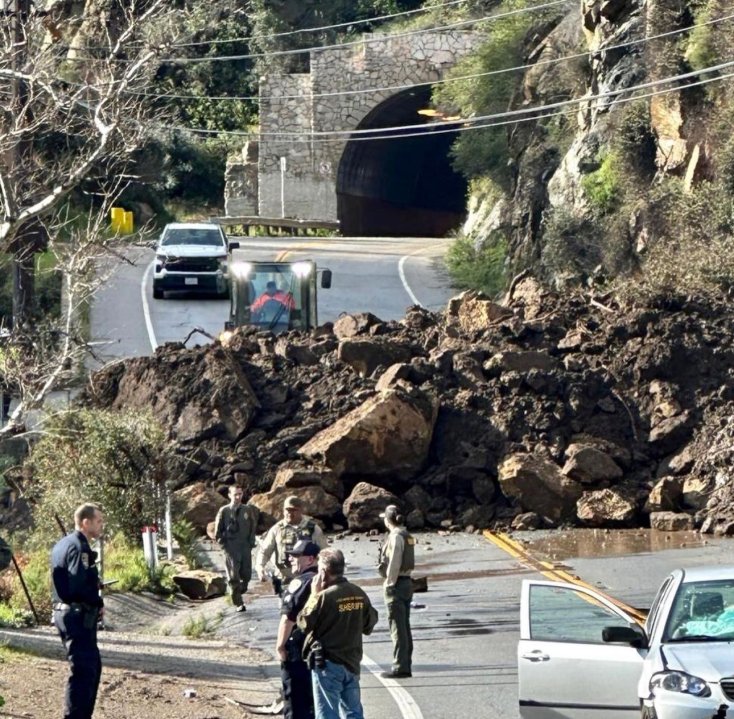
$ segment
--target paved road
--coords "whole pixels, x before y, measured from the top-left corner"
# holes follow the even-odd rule
[[[415,645],[413,678],[399,681],[381,680],[377,675],[391,664],[391,647],[381,590],[375,571],[376,541],[363,535],[334,540],[334,544],[344,551],[348,561],[348,576],[362,585],[368,592],[381,617],[374,634],[365,640],[365,661],[362,678],[364,705],[369,719],[440,719],[475,716],[481,706],[481,716],[514,719],[518,718],[516,644],[519,637],[519,599],[523,579],[545,579],[478,535],[455,534],[447,536],[426,533],[418,535],[416,576],[428,576],[429,591],[413,598],[425,607],[413,610],[412,620]],[[731,563],[732,540],[705,538],[692,534],[682,536],[644,531],[570,533],[565,536],[579,535],[579,556],[573,556],[560,533],[517,533],[513,537],[527,543],[540,558],[552,559],[561,546],[563,564],[588,582],[636,606],[649,607],[659,583],[673,567]],[[254,646],[272,654],[277,623],[277,601],[261,587],[251,599],[243,627],[241,614],[226,618],[222,632],[236,641],[246,635]],[[276,677],[276,664],[271,665],[271,676]]]
[[[332,289],[319,292],[319,322],[334,321],[343,312],[369,311],[384,320],[400,319],[409,305],[418,303],[430,309],[442,309],[454,292],[440,260],[446,248],[446,241],[433,238],[337,238],[331,239],[277,238],[239,238],[242,248],[250,250],[254,259],[272,259],[288,250],[287,259],[313,258],[320,267],[329,267],[333,273]],[[229,301],[182,295],[169,295],[167,300],[152,300],[151,276],[152,250],[136,249],[129,253],[130,262],[108,267],[110,278],[97,293],[91,312],[91,332],[98,356],[89,366],[95,369],[108,361],[123,357],[150,354],[155,346],[166,342],[184,340],[192,329],[199,327],[215,337],[221,332],[229,311]],[[188,344],[208,342],[204,335],[195,335]]]

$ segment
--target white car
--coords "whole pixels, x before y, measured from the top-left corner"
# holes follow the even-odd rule
[[[212,293],[226,297],[229,292],[228,261],[229,245],[225,234],[219,224],[204,222],[196,223],[169,223],[164,229],[156,246],[156,255],[153,280],[153,298],[162,300],[165,291],[179,291],[203,293]]]
[[[519,707],[521,717],[528,719],[734,719],[734,567],[702,567],[675,570],[662,583],[643,627],[603,595],[577,585],[542,581],[524,581],[522,590],[520,639],[518,646]]]

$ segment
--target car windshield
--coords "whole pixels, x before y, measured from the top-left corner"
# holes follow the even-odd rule
[[[693,582],[681,584],[675,597],[663,638],[667,642],[729,641],[734,639],[734,578],[722,580]]]
[[[223,246],[222,236],[219,230],[215,228],[210,229],[198,228],[173,228],[165,231],[161,244],[162,246],[181,245]]]

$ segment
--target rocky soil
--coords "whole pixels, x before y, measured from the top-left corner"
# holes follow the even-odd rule
[[[293,492],[303,495],[312,513],[330,527],[364,530],[379,524],[377,514],[388,501],[401,503],[412,527],[477,528],[511,525],[517,528],[566,525],[647,526],[734,533],[734,506],[731,485],[734,394],[734,355],[731,305],[691,297],[625,305],[614,299],[589,292],[561,296],[542,288],[531,276],[516,281],[502,304],[472,292],[453,299],[443,314],[412,307],[400,322],[383,322],[370,314],[347,316],[311,332],[278,336],[241,329],[225,342],[191,349],[175,344],[164,345],[151,357],[135,358],[103,369],[93,377],[83,399],[89,405],[123,410],[149,408],[166,427],[175,456],[170,470],[180,497],[190,502],[190,518],[203,529],[231,483],[241,483],[263,513],[263,528],[279,516],[283,496]]]

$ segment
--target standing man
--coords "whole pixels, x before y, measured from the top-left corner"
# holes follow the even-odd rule
[[[98,570],[96,564],[97,553],[91,550],[90,542],[99,538],[103,530],[103,515],[98,505],[86,503],[77,508],[74,515],[75,530],[59,541],[52,550],[51,557],[53,619],[65,648],[70,667],[70,672],[65,695],[64,719],[92,719],[101,673],[101,659],[97,644],[97,623],[103,611],[103,601],[99,592],[100,586]]]
[[[362,635],[370,635],[379,617],[362,588],[347,581],[344,576],[345,560],[341,550],[330,548],[321,551],[318,562],[318,572],[313,582],[311,596],[298,618],[298,626],[306,635],[304,655],[312,669],[312,682],[316,715],[316,719],[340,719],[340,708],[344,719],[364,719],[359,679],[363,647]]]
[[[230,503],[220,508],[215,520],[215,538],[224,551],[225,556],[227,577],[231,593],[232,602],[238,612],[247,611],[243,601],[243,595],[247,590],[252,572],[252,551],[256,543],[256,533],[259,516],[257,508],[248,504],[242,504],[243,494],[242,487],[230,486],[228,491]]]
[[[291,567],[295,576],[288,585],[282,597],[281,617],[277,637],[276,650],[281,662],[281,670],[285,719],[314,719],[314,708],[311,672],[303,657],[305,635],[296,624],[298,615],[305,605],[311,594],[312,581],[316,575],[320,546],[309,540],[299,540],[289,552]]]
[[[381,550],[378,569],[380,574],[384,579],[384,596],[393,647],[393,657],[392,670],[381,675],[387,678],[406,678],[412,676],[412,661],[413,643],[410,624],[410,606],[413,594],[411,574],[415,566],[415,540],[405,527],[403,518],[396,505],[389,505],[381,515],[389,532],[386,544]]]
[[[284,500],[284,518],[271,527],[261,544],[257,562],[257,571],[260,581],[266,581],[267,577],[266,566],[272,557],[277,577],[283,581],[290,581],[293,575],[287,555],[299,539],[308,539],[319,545],[322,550],[327,546],[327,541],[322,529],[313,518],[304,515],[302,499],[292,494]]]

